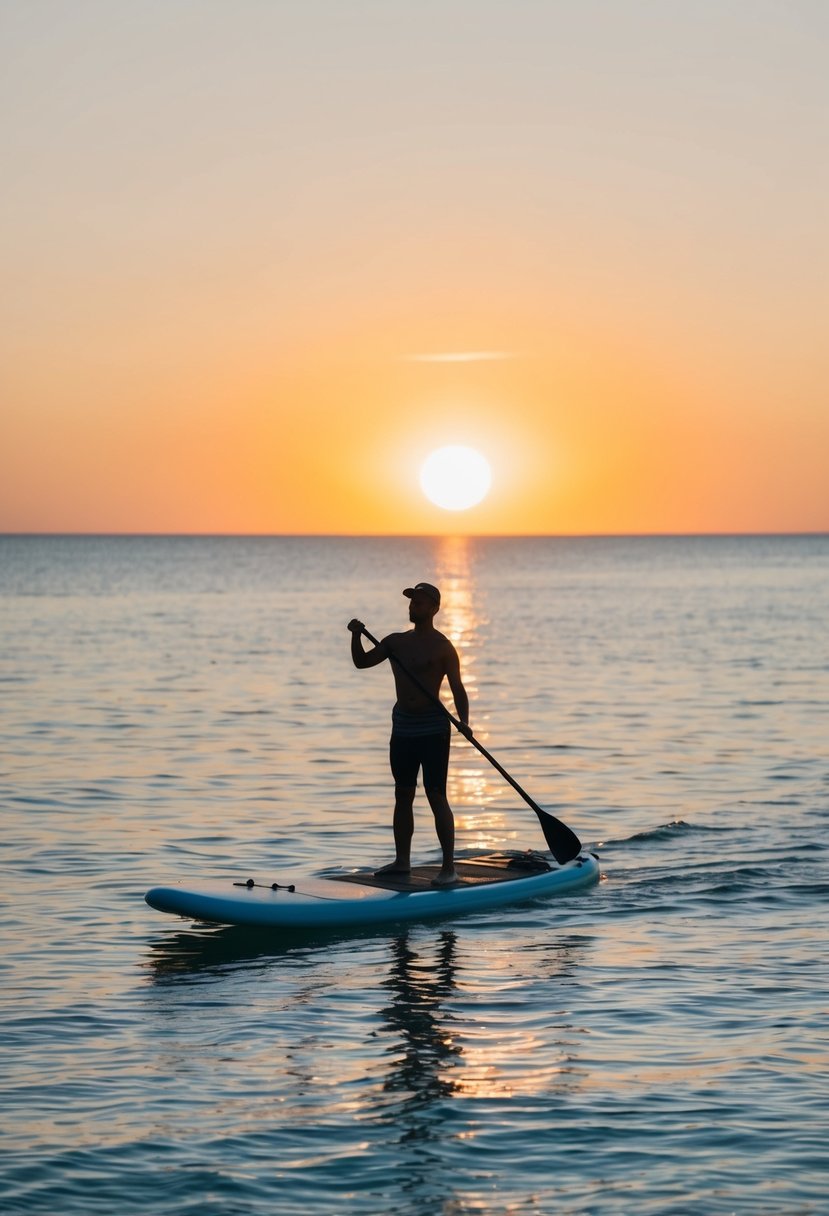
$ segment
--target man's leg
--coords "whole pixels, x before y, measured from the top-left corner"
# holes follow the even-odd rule
[[[395,786],[395,803],[393,821],[393,831],[396,853],[395,864],[400,868],[408,871],[410,867],[411,844],[414,830],[413,805],[417,787],[405,787]]]
[[[395,802],[393,820],[393,831],[395,846],[395,861],[376,870],[375,874],[409,873],[411,866],[411,843],[414,829],[413,806],[416,790],[419,759],[410,739],[402,738],[393,730],[390,742],[390,765],[395,783]]]
[[[411,868],[410,855],[414,825],[413,814],[413,804],[416,792],[416,787],[395,786],[395,803],[393,821],[393,831],[395,846],[395,860],[375,871],[376,875],[389,874],[408,874]]]
[[[431,787],[425,790],[434,817],[436,831],[443,855],[441,871],[434,881],[434,885],[447,885],[458,880],[454,865],[454,816],[443,789]]]
[[[443,734],[432,736],[422,742],[423,785],[434,817],[436,830],[443,855],[441,871],[433,881],[433,885],[442,886],[458,881],[454,865],[454,817],[446,796],[450,743],[450,736],[448,730]]]

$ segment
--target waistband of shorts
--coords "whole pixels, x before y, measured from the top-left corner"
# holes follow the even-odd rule
[[[392,711],[393,732],[400,737],[407,737],[411,738],[448,733],[450,728],[449,720],[444,712],[436,708],[428,710],[422,713],[411,713],[395,705]]]

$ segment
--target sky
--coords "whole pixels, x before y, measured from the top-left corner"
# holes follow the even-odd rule
[[[0,0],[0,307],[0,531],[390,534],[534,534],[829,531],[829,239],[829,4],[816,0],[77,0]],[[492,464],[492,490],[464,513],[433,506],[419,490],[418,471],[430,451],[451,443],[477,448]]]

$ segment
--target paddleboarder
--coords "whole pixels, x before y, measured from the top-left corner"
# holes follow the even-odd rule
[[[462,733],[471,739],[468,696],[461,679],[459,657],[451,641],[434,627],[434,618],[440,608],[441,592],[431,583],[420,582],[402,592],[409,600],[409,617],[414,629],[388,635],[370,650],[365,652],[361,639],[366,627],[356,618],[347,624],[351,634],[351,655],[356,668],[366,669],[391,659],[397,698],[392,714],[392,732],[390,742],[390,762],[395,784],[395,801],[393,821],[395,859],[376,873],[408,875],[411,868],[411,842],[414,828],[413,809],[418,773],[422,768],[423,787],[434,816],[436,831],[443,855],[441,868],[433,883],[444,887],[458,881],[454,865],[454,816],[445,794],[450,746],[450,721],[435,703],[445,676],[451,689]],[[397,658],[415,677],[421,689],[393,659]]]

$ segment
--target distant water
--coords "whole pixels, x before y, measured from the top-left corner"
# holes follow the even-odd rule
[[[2,807],[2,1074],[0,1208],[4,1213],[97,1214],[500,1216],[545,1213],[826,1213],[829,1209],[829,1072],[826,830],[829,813],[829,537],[528,540],[97,538],[0,538],[0,803]],[[460,648],[478,736],[527,789],[602,854],[602,885],[564,899],[403,929],[279,937],[195,926],[151,911],[142,900],[146,887],[178,878],[287,875],[385,861],[390,855],[390,786],[386,758],[392,683],[386,667],[358,673],[349,662],[346,622],[357,614],[376,635],[407,626],[401,588],[424,577],[444,588],[443,626]],[[450,793],[457,815],[460,852],[544,846],[534,815],[475,751],[460,740],[454,745]],[[415,853],[423,860],[437,856],[430,817],[420,798]]]

